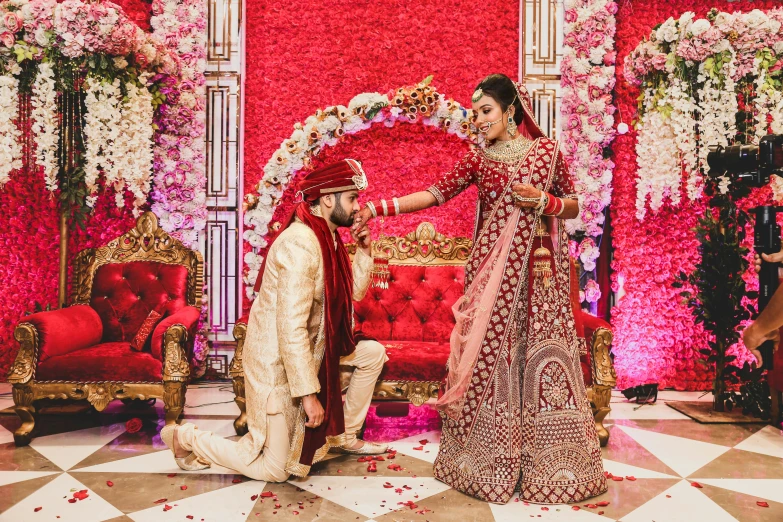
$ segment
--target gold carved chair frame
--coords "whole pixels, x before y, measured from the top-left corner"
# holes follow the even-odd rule
[[[14,337],[21,346],[7,377],[13,388],[12,393],[16,411],[23,424],[13,433],[17,447],[29,444],[37,418],[36,402],[43,400],[87,400],[97,411],[103,411],[111,400],[120,399],[127,403],[133,400],[163,399],[166,424],[178,422],[183,413],[187,383],[190,377],[190,367],[186,349],[189,334],[185,325],[175,324],[167,329],[164,336],[163,373],[161,380],[156,382],[122,382],[107,376],[105,381],[95,382],[63,381],[36,381],[35,375],[39,354],[39,337],[34,324],[23,322],[15,328]],[[146,261],[185,266],[188,270],[186,304],[200,308],[203,288],[203,259],[200,253],[187,248],[160,228],[157,217],[151,212],[145,212],[137,220],[136,227],[102,247],[83,250],[75,257],[72,291],[72,306],[89,305],[94,277],[100,267],[107,264]]]

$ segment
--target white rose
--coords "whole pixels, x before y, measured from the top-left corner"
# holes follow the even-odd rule
[[[727,25],[732,23],[734,19],[734,15],[724,12],[719,12],[715,20],[715,26],[722,26]]]
[[[774,44],[773,49],[775,53],[779,55],[783,53],[783,41],[779,41]]]
[[[757,9],[755,9],[749,13],[743,14],[743,21],[751,28],[756,28],[764,24],[768,19],[767,15],[763,12]]]
[[[690,30],[693,35],[697,36],[702,34],[711,28],[710,22],[706,19],[699,19],[691,25]]]

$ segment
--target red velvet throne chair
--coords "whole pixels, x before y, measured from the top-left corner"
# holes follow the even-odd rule
[[[36,421],[36,401],[64,399],[86,400],[100,412],[113,400],[163,399],[167,424],[177,422],[182,415],[194,341],[199,318],[203,283],[203,260],[200,253],[186,248],[159,227],[157,217],[149,211],[138,217],[135,228],[101,248],[84,250],[77,255],[73,266],[72,305],[66,308],[34,314],[23,318],[13,334],[21,346],[7,377],[13,386],[15,409],[23,423],[13,434],[17,447],[29,444]],[[139,343],[144,335],[136,336],[142,328],[147,340]],[[130,347],[135,338],[135,348]]]
[[[432,224],[423,221],[415,231],[403,237],[387,237],[373,243],[374,254],[389,258],[390,273],[388,289],[371,288],[363,300],[355,304],[356,328],[385,345],[389,359],[375,388],[374,400],[405,400],[419,406],[431,398],[435,398],[446,375],[446,364],[450,349],[449,340],[455,321],[451,308],[464,291],[464,266],[473,243],[468,238],[449,238],[436,232]],[[601,444],[606,445],[609,435],[602,422],[610,410],[609,401],[616,377],[610,356],[612,334],[609,324],[589,314],[579,311],[589,348],[587,355],[581,358],[583,375],[592,407]],[[237,322],[233,332],[238,346],[230,367],[237,404],[242,412],[234,424],[238,434],[246,433],[244,382],[242,366],[242,352],[247,325],[245,316]],[[346,377],[350,376],[350,369],[346,368]]]

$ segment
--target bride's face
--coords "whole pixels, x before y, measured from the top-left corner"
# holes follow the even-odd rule
[[[513,114],[514,109],[513,106],[508,109],[512,112],[507,111],[504,113],[499,103],[492,97],[484,95],[478,101],[473,103],[474,119],[474,124],[486,140],[494,140],[500,137],[506,136],[506,129],[508,116]]]

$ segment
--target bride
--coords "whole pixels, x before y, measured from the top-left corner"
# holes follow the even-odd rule
[[[556,141],[546,137],[534,119],[527,89],[504,75],[494,73],[480,82],[472,97],[475,124],[489,145],[469,151],[455,167],[427,190],[392,199],[370,202],[361,210],[353,227],[358,228],[379,214],[390,216],[444,204],[474,183],[479,191],[474,247],[466,265],[465,295],[454,305],[457,322],[451,336],[451,352],[445,392],[437,404],[443,420],[442,440],[434,468],[435,477],[456,489],[489,502],[507,503],[518,489],[523,500],[540,503],[579,502],[607,491],[598,439],[580,368],[580,350],[570,298],[568,239],[562,220],[577,217],[579,207],[569,172]]]

